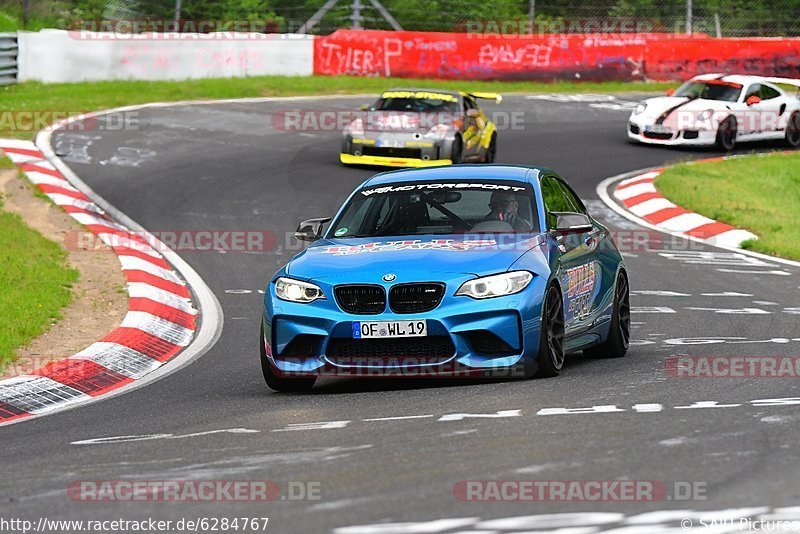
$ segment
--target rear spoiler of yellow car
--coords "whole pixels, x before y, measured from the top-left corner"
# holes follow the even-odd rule
[[[483,92],[470,92],[469,95],[475,98],[480,99],[489,99],[494,101],[499,104],[502,100],[503,96],[497,93]]]

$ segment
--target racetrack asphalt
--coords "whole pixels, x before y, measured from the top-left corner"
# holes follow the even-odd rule
[[[800,269],[677,239],[624,249],[633,293],[633,345],[627,357],[610,361],[571,356],[561,377],[526,381],[402,379],[376,380],[324,379],[308,394],[274,394],[265,387],[259,366],[258,339],[262,289],[274,272],[294,254],[292,233],[300,219],[332,215],[349,192],[376,169],[344,168],[338,161],[338,132],[288,132],[273,128],[270,114],[291,109],[353,110],[364,101],[358,98],[302,100],[167,107],[140,111],[138,129],[58,132],[54,136],[55,151],[96,192],[152,232],[197,231],[268,231],[276,236],[277,248],[269,251],[178,251],[216,293],[225,313],[224,329],[218,343],[196,362],[148,386],[105,401],[0,429],[3,462],[0,493],[3,517],[66,519],[178,519],[188,517],[270,517],[268,532],[310,533],[381,522],[423,522],[446,518],[491,518],[563,512],[620,512],[629,516],[653,510],[713,510],[758,506],[779,507],[800,505],[797,477],[800,405],[754,400],[798,398],[798,378],[674,378],[665,370],[672,356],[797,356],[800,345]],[[632,95],[571,101],[513,95],[486,110],[523,112],[522,128],[500,131],[498,162],[552,167],[569,181],[597,218],[634,241],[642,230],[605,207],[594,190],[608,176],[672,162],[721,155],[711,149],[678,150],[629,144],[624,129]],[[275,480],[284,487],[290,482],[320,482],[320,499],[249,503],[82,502],[68,497],[66,488],[77,480]],[[452,489],[460,480],[637,480],[700,483],[706,498],[644,502],[461,502]],[[618,410],[543,415],[541,409],[616,406]],[[106,443],[76,442],[116,436],[138,436]],[[776,145],[742,146],[741,151],[780,147]],[[497,417],[457,417],[452,414],[493,415]],[[433,532],[456,532],[445,524]]]

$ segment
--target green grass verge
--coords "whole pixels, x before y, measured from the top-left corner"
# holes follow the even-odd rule
[[[668,169],[656,179],[656,185],[667,198],[681,206],[716,220],[753,232],[759,238],[743,243],[744,248],[772,255],[800,261],[800,153],[777,153],[766,155],[757,155],[699,164],[682,164]]]
[[[70,302],[72,295],[70,288],[78,278],[78,272],[67,265],[67,253],[56,243],[47,239],[26,225],[18,215],[4,211],[0,202],[0,286],[0,370],[14,359],[16,350],[47,330],[52,323],[61,317],[60,310]]]
[[[343,76],[325,77],[299,77],[267,76],[246,78],[208,79],[174,82],[158,82],[128,81],[62,84],[46,84],[30,82],[0,88],[0,110],[53,112],[74,114],[121,106],[160,101],[330,94],[375,94],[392,86],[418,87],[511,93],[515,92],[608,93],[639,91],[663,91],[677,84],[671,83],[585,82],[524,82],[425,80],[390,78],[364,78]],[[33,138],[35,131],[11,131],[0,122],[0,134],[22,138]]]

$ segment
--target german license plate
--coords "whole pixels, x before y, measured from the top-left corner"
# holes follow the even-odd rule
[[[653,125],[646,125],[644,129],[647,132],[657,133],[664,134],[669,134],[673,131],[668,127],[658,124]]]
[[[352,321],[353,339],[380,338],[419,337],[427,336],[427,320],[406,320],[402,321]]]
[[[383,140],[380,139],[376,140],[376,147],[389,148],[402,148],[405,146],[405,142],[398,140]]]

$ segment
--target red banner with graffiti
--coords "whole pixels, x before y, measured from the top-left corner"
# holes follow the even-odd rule
[[[362,76],[467,79],[546,80],[566,77],[585,80],[634,79],[641,76],[641,63],[646,39],[639,35],[606,37],[555,35],[543,37],[526,35],[516,36],[490,36],[468,34],[444,33],[340,30],[332,34],[315,40],[314,59],[314,74],[333,75],[342,74]]]
[[[318,75],[349,75],[375,77],[400,77],[458,79],[549,80],[580,80],[584,81],[652,79],[681,79],[703,72],[756,72],[773,75],[799,75],[797,61],[800,39],[716,39],[701,35],[685,38],[671,34],[617,34],[511,35],[355,30],[340,30],[328,36],[316,38],[314,48],[314,73]]]
[[[645,59],[647,77],[653,79],[686,79],[697,74],[712,73],[733,73],[796,78],[800,77],[800,39],[754,38],[750,39],[710,38],[699,43],[691,40],[648,41]]]

